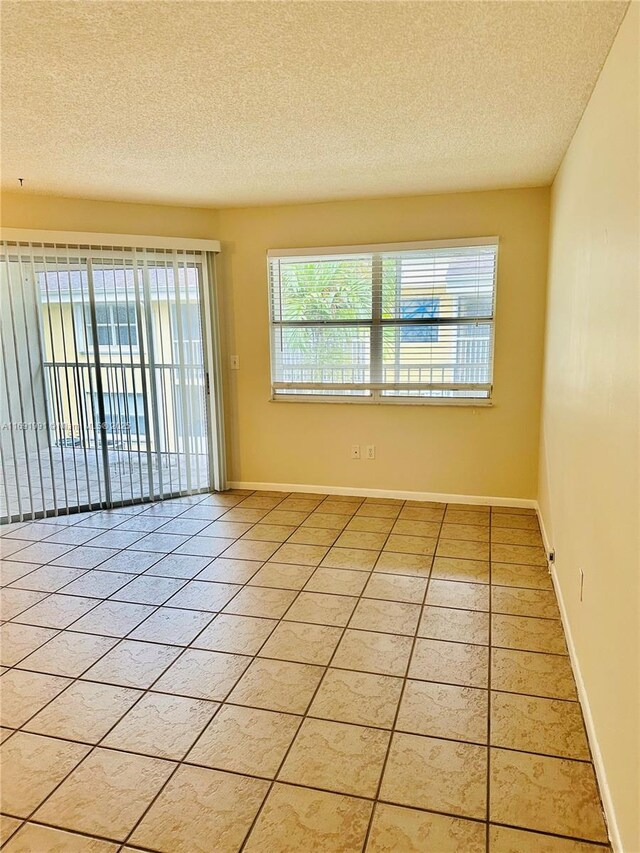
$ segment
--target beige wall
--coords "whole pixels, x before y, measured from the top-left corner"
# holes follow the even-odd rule
[[[537,497],[537,455],[548,232],[548,188],[516,190],[290,206],[221,210],[219,235],[223,243],[222,267],[228,351],[240,355],[240,371],[229,373],[230,435],[230,478],[235,481],[317,485],[526,498]],[[484,236],[500,236],[495,357],[495,406],[491,408],[424,405],[380,405],[270,402],[270,380],[266,252],[268,248],[302,247]],[[350,459],[351,444],[376,445],[375,461]]]
[[[548,188],[218,211],[8,194],[3,197],[2,222],[9,227],[112,232],[218,238],[223,241],[223,254],[219,265],[224,319],[229,475],[232,480],[319,485],[534,499],[537,492],[537,463],[548,230]],[[266,251],[270,248],[483,236],[500,236],[494,407],[478,407],[293,403],[270,403],[270,385]],[[375,461],[351,461],[350,448],[353,443],[377,445]],[[240,355],[241,370],[228,371],[230,353]]]
[[[622,849],[628,853],[640,850],[638,771],[640,767],[639,635],[638,624],[640,560],[639,545],[639,383],[639,217],[638,108],[639,6],[632,4],[553,186],[544,402],[542,417],[540,504],[547,535],[556,552],[556,571],[588,703],[587,716],[591,715],[622,840]],[[584,597],[579,601],[579,568],[584,570]]]
[[[161,236],[172,236],[207,239],[217,239],[218,223],[218,212],[212,209],[109,202],[35,195],[27,193],[3,193],[0,200],[0,221],[6,227],[51,230],[61,230]]]

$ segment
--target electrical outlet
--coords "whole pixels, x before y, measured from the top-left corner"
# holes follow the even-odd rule
[[[231,355],[230,358],[230,368],[233,370],[238,370],[240,367],[239,356],[237,355]]]
[[[352,445],[351,450],[351,458],[354,459],[358,459],[358,461],[361,457],[360,452],[360,445]]]
[[[366,446],[366,459],[371,460],[375,459],[375,445],[370,445]]]
[[[584,584],[584,571],[581,567],[579,570],[580,580],[580,602],[584,601],[583,600]]]

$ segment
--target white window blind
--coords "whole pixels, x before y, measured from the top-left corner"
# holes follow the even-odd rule
[[[284,399],[316,397],[374,402],[391,402],[406,399],[487,399],[491,397],[497,252],[498,238],[481,238],[473,240],[328,249],[269,251],[273,397]]]

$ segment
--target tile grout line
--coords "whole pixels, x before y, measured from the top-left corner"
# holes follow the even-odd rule
[[[363,853],[368,845],[375,815],[394,738],[396,731],[397,722],[405,692],[420,627],[431,581],[432,573],[441,533],[446,515],[448,504],[445,504],[443,510],[438,533],[434,547],[431,563],[422,601],[420,615],[416,625],[411,647],[407,660],[402,686],[395,712],[390,735],[377,784],[374,805],[371,811],[362,847]]]

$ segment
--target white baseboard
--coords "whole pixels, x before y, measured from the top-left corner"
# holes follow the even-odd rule
[[[605,767],[597,736],[595,725],[572,634],[569,619],[557,573],[556,566],[551,565],[551,575],[559,607],[571,664],[577,688],[578,697],[582,708],[588,740],[591,750],[594,767],[601,795],[609,837],[614,853],[624,853],[623,847]],[[536,508],[544,544],[548,554],[552,548],[545,529],[544,522],[539,507]]]
[[[425,492],[379,489],[355,487],[322,485],[294,484],[259,482],[229,481],[227,485],[231,488],[285,492],[313,493],[335,495],[350,495],[366,497],[391,498],[403,500],[430,501],[448,503],[461,503],[483,505],[508,506],[537,509],[537,502],[532,499]]]

